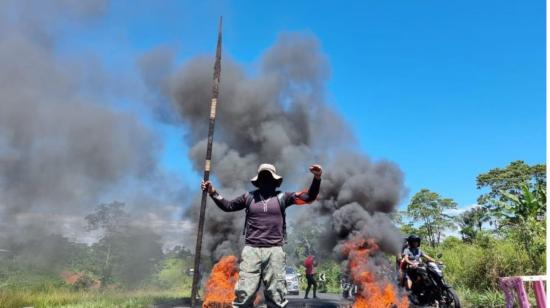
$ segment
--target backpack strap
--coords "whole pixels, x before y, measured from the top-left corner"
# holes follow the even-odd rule
[[[246,231],[248,226],[248,221],[249,209],[253,201],[254,201],[255,191],[252,191],[247,193],[246,198],[245,214],[245,218],[243,230],[243,235],[246,235]]]
[[[283,221],[283,238],[285,243],[287,242],[286,223],[286,205],[283,192],[278,192],[277,197],[279,204]]]

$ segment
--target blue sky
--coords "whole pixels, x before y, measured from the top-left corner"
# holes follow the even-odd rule
[[[152,48],[164,45],[178,48],[177,61],[184,62],[188,57],[214,52],[217,16],[224,15],[224,53],[239,62],[252,65],[274,42],[281,32],[298,31],[307,32],[317,37],[331,65],[332,74],[328,84],[330,103],[346,120],[359,140],[361,149],[376,159],[388,159],[398,163],[405,173],[409,196],[424,187],[456,200],[463,207],[473,204],[479,194],[475,186],[475,178],[478,174],[519,159],[531,164],[546,162],[545,104],[545,1],[532,1],[242,1],[117,1],[111,5],[105,17],[86,29],[69,29],[59,48],[60,54],[88,50],[107,64],[107,70],[132,70],[136,57]],[[195,180],[200,177],[191,174],[178,128],[151,123],[161,135],[166,146],[162,156],[163,166],[178,173],[184,178]]]

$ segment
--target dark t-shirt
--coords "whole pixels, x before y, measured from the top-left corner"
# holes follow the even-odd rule
[[[253,200],[249,207],[245,238],[245,244],[255,247],[266,247],[281,246],[284,244],[283,221],[283,216],[276,192],[269,198],[265,199],[257,193],[252,192]],[[284,204],[288,207],[294,204],[301,204],[310,203],[315,200],[318,194],[320,185],[320,180],[314,179],[308,191],[306,192],[287,192],[283,194]],[[232,200],[227,200],[217,193],[215,193],[211,196],[217,206],[224,211],[238,211],[246,208],[247,202],[251,193],[246,193]]]
[[[255,198],[250,205],[248,215],[245,243],[252,246],[259,247],[264,247],[279,246],[283,244],[284,231],[283,230],[283,217],[277,196],[276,195],[265,200],[262,200],[258,197]],[[290,193],[284,193],[283,197],[285,205],[291,205],[293,200]]]

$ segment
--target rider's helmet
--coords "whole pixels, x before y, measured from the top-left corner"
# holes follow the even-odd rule
[[[407,241],[409,244],[413,242],[417,242],[420,247],[421,242],[421,238],[419,236],[415,235],[410,235],[407,239]]]

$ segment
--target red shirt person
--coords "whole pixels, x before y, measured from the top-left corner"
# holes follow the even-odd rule
[[[304,266],[306,269],[306,275],[311,275],[315,274],[314,263],[314,256],[310,255],[304,260]]]
[[[313,287],[313,298],[317,298],[316,293],[317,287],[317,283],[314,276],[315,274],[315,269],[316,263],[315,258],[313,255],[309,255],[304,261],[304,266],[306,269],[306,277],[308,284],[307,289],[306,287],[305,297],[303,298],[307,299],[307,298],[312,285]]]

